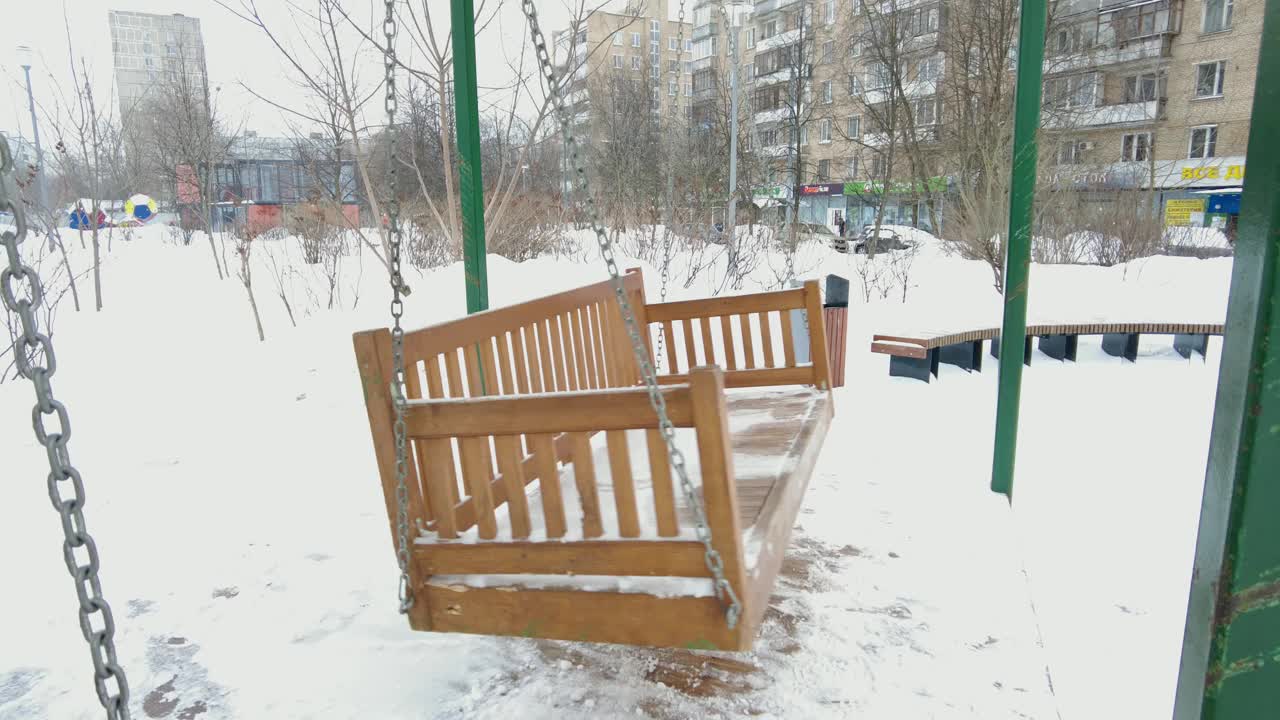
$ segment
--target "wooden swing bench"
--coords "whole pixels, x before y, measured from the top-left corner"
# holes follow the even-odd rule
[[[807,363],[797,362],[794,310],[804,311],[801,320],[823,317],[817,282],[793,290],[646,305],[641,273],[634,269],[623,276],[628,297],[653,353],[654,335],[662,333],[665,363],[658,377],[693,482],[699,486],[713,543],[742,605],[742,618],[729,630],[679,485],[674,475],[609,281],[405,333],[410,522],[415,528],[409,572],[415,600],[408,619],[415,630],[727,650],[749,650],[768,602],[804,492],[833,411],[823,324],[809,319]],[[356,333],[354,342],[393,539],[396,534],[396,486],[390,331],[382,329]]]

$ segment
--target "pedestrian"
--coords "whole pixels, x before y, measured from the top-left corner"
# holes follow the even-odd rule
[[[846,223],[841,213],[837,212],[835,216],[835,223],[837,231],[837,235],[840,237],[845,237]]]

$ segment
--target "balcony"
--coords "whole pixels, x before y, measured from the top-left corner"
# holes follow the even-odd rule
[[[713,22],[695,27],[692,31],[691,37],[692,41],[696,42],[704,38],[718,34],[719,24]]]
[[[796,78],[797,75],[795,67],[785,67],[774,71],[756,76],[755,82],[758,87],[765,87],[784,82],[788,82]]]
[[[1162,98],[1150,101],[1112,104],[1088,107],[1046,109],[1042,114],[1042,126],[1049,129],[1074,129],[1115,125],[1131,125],[1155,122],[1163,117],[1166,100]]]
[[[762,53],[775,48],[782,47],[798,42],[800,37],[800,29],[796,28],[785,32],[778,33],[768,38],[764,39],[758,41],[755,50],[757,54]]]
[[[1097,46],[1079,53],[1046,57],[1044,75],[1048,75],[1076,71],[1081,69],[1100,67],[1136,61],[1170,57],[1171,34],[1158,34],[1117,45]]]
[[[795,154],[795,147],[789,144],[777,144],[779,145],[759,146],[756,151],[760,156],[771,158],[777,158],[788,157]]]
[[[692,61],[692,72],[695,73],[713,68],[717,59],[713,54],[706,57],[697,59]]]
[[[795,4],[799,0],[761,0],[756,3],[752,12],[752,16],[758,19],[782,8]]]
[[[784,121],[791,117],[791,108],[784,106],[758,112],[754,116],[754,122],[759,125],[762,125]]]

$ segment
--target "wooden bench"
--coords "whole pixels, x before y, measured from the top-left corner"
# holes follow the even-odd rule
[[[410,521],[415,531],[409,575],[415,600],[408,621],[416,629],[678,647],[748,650],[765,610],[807,482],[832,415],[823,323],[811,322],[807,364],[797,363],[791,311],[822,318],[817,282],[795,290],[647,305],[640,272],[628,271],[624,285],[652,353],[658,333],[663,333],[663,394],[692,478],[698,487],[716,550],[743,608],[742,620],[730,631],[714,591],[690,508],[676,480],[620,314],[611,282],[604,282],[406,333]],[[396,486],[389,330],[358,332],[353,339],[393,538],[396,533]]]
[[[1139,336],[1145,334],[1174,335],[1174,349],[1183,357],[1189,359],[1194,352],[1205,356],[1208,336],[1223,334],[1223,323],[1177,323],[1140,322],[1128,323],[1028,324],[1023,351],[1024,364],[1031,365],[1033,338],[1038,340],[1038,348],[1047,355],[1061,361],[1075,361],[1079,335],[1103,335],[1102,349],[1110,355],[1136,362]],[[931,376],[937,377],[939,364],[952,364],[970,371],[982,371],[983,341],[991,340],[991,356],[999,358],[1001,327],[989,327],[963,331],[923,332],[910,335],[875,334],[870,351],[890,355],[890,375],[913,378],[929,382]]]

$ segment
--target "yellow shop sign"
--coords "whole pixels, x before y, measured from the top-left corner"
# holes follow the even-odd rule
[[[1244,164],[1222,166],[1216,165],[1182,168],[1181,173],[1182,179],[1191,181],[1209,179],[1217,179],[1239,181],[1243,182],[1245,170]]]
[[[1198,216],[1202,223],[1206,200],[1200,198],[1198,199],[1170,199],[1165,202],[1165,226],[1184,226],[1192,224],[1193,214]]]

